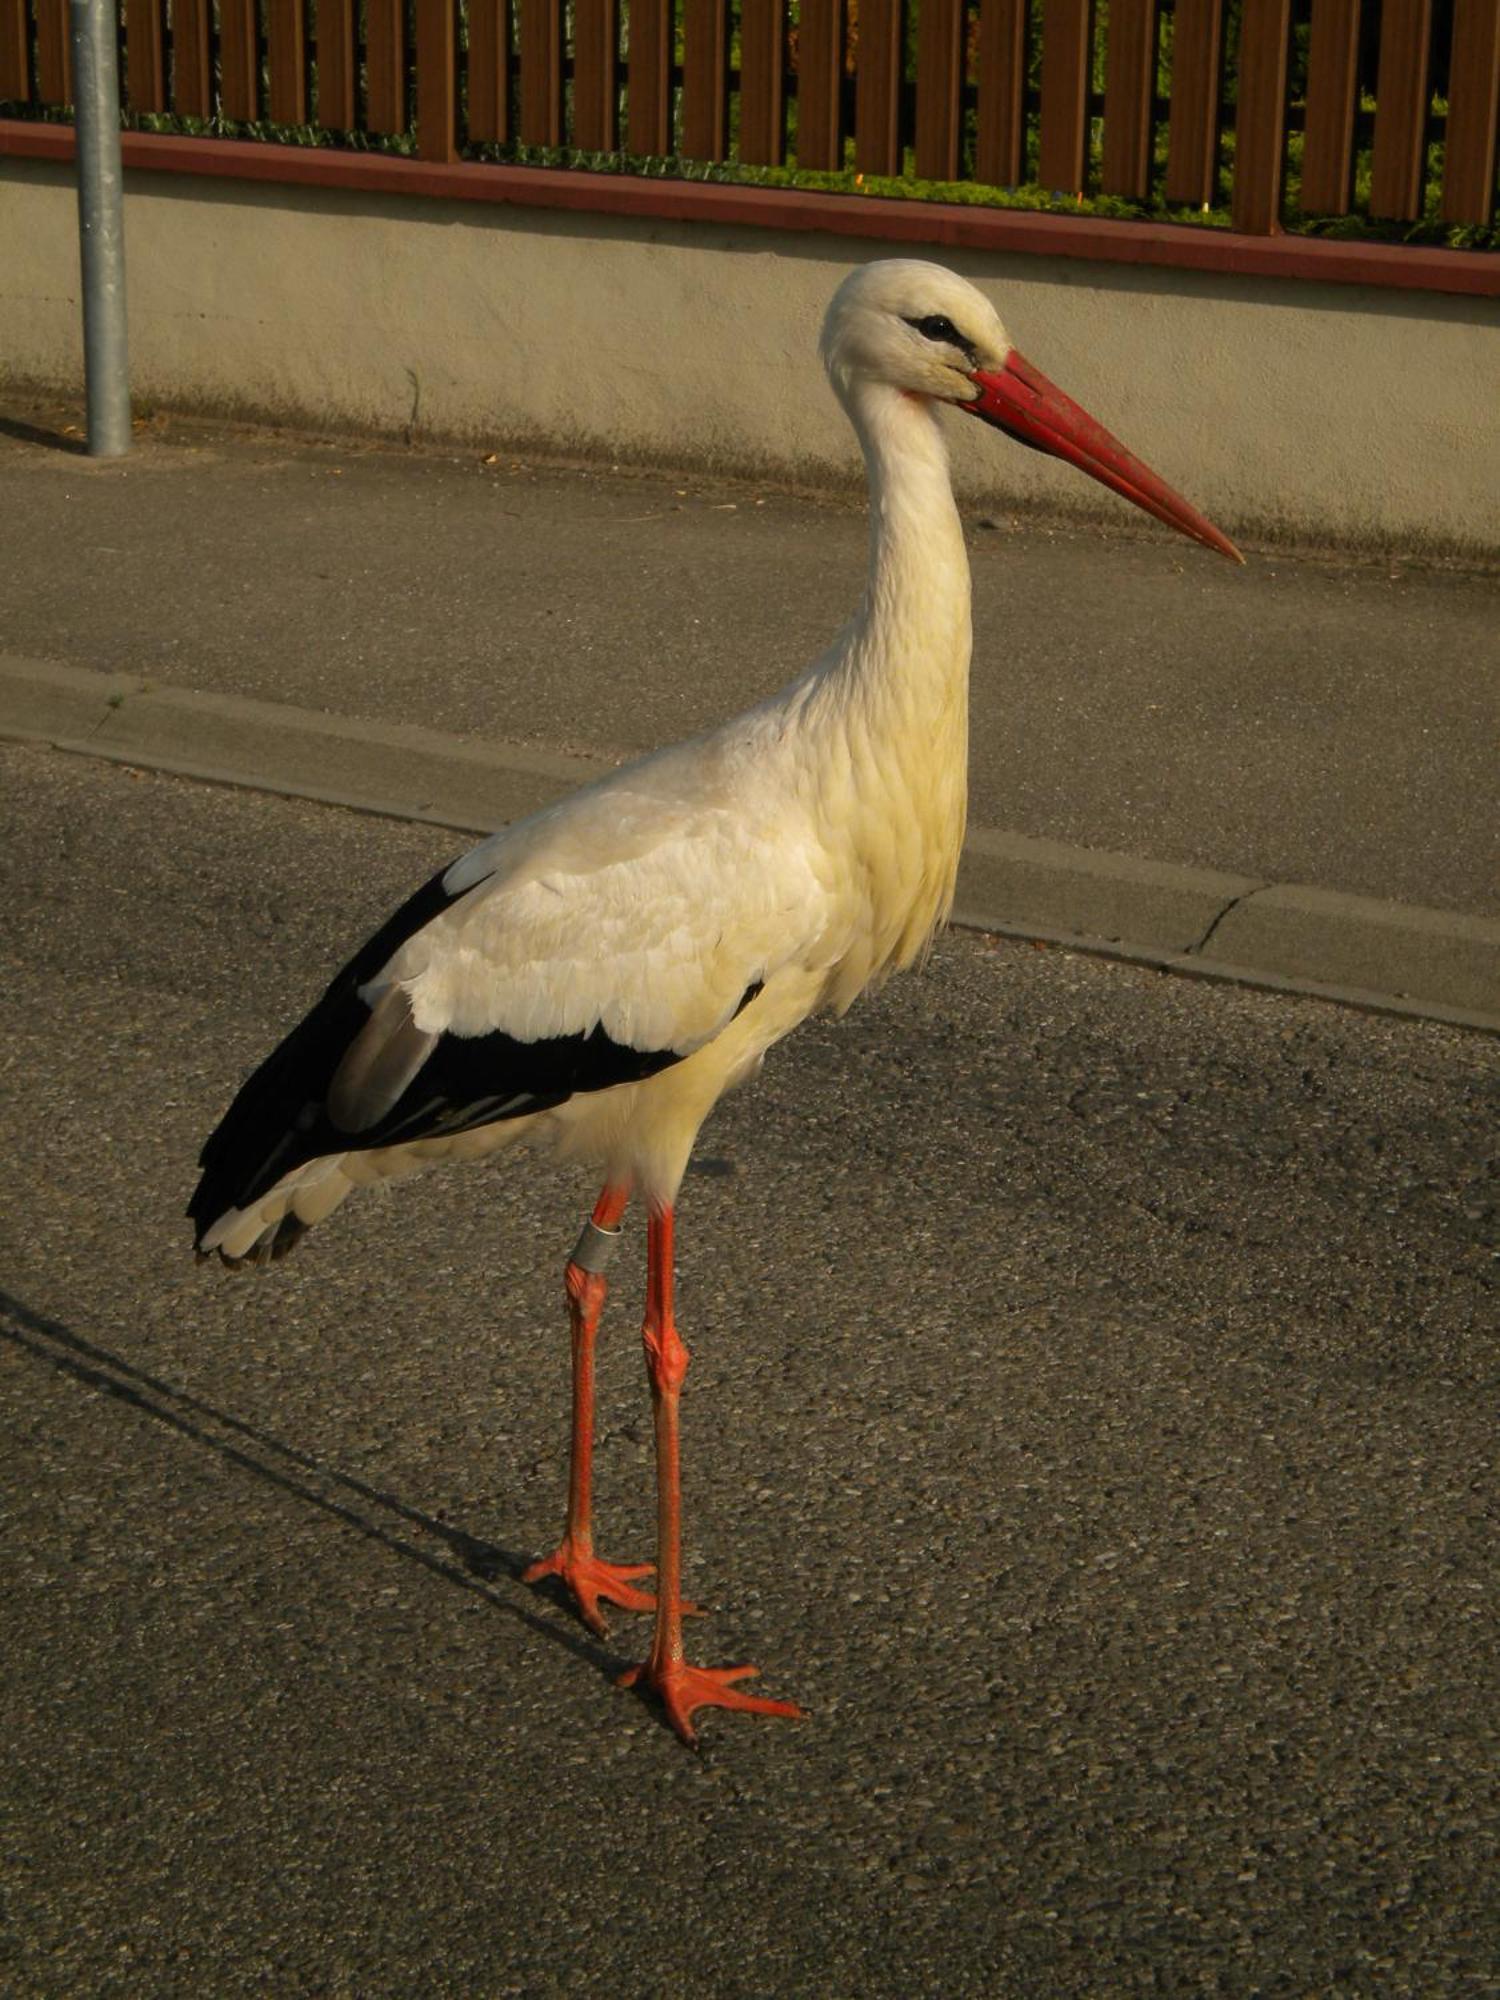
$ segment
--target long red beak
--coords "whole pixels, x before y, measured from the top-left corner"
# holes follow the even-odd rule
[[[1001,371],[977,370],[968,377],[979,389],[978,397],[957,406],[1006,432],[1024,444],[1066,460],[1172,528],[1239,563],[1245,560],[1233,543],[1013,348]]]

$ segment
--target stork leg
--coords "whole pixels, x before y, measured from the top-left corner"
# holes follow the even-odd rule
[[[694,1668],[685,1663],[682,1628],[681,1573],[679,1401],[691,1355],[676,1330],[673,1307],[673,1214],[669,1208],[649,1216],[647,1301],[643,1336],[654,1407],[658,1489],[658,1587],[654,1640],[648,1660],[621,1676],[621,1685],[650,1687],[662,1699],[673,1729],[690,1746],[698,1740],[691,1719],[698,1707],[715,1706],[797,1718],[803,1713],[795,1704],[742,1693],[731,1685],[759,1672],[753,1665],[710,1669]]]
[[[656,1599],[631,1587],[635,1579],[651,1574],[653,1564],[614,1565],[594,1556],[591,1523],[594,1412],[594,1349],[598,1323],[608,1288],[602,1268],[589,1268],[588,1258],[598,1258],[609,1246],[598,1240],[616,1234],[629,1197],[629,1187],[606,1184],[565,1274],[571,1326],[572,1362],[572,1423],[568,1506],[564,1535],[556,1550],[524,1571],[522,1581],[530,1584],[557,1575],[575,1600],[585,1624],[600,1637],[607,1636],[607,1624],[599,1605],[601,1599],[632,1611],[654,1610]]]

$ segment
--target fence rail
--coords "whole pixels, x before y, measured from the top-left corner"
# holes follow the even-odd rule
[[[451,161],[485,148],[536,148],[915,179],[1209,209],[1227,204],[1236,229],[1274,234],[1287,213],[1411,222],[1435,210],[1443,223],[1488,228],[1495,222],[1500,91],[1500,0],[119,0],[128,111],[335,143],[401,142],[427,161]],[[71,101],[68,0],[0,0],[0,108],[54,112]]]

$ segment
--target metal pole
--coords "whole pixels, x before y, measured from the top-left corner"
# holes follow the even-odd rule
[[[118,64],[118,0],[70,0],[75,87],[75,112],[87,413],[87,450],[93,456],[119,456],[130,449],[131,421],[128,374]]]

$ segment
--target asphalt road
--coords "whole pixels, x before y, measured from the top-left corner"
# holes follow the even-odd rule
[[[5,650],[175,684],[563,750],[624,755],[672,741],[738,711],[798,673],[853,612],[863,582],[867,528],[863,504],[672,476],[536,466],[502,456],[288,439],[178,423],[141,434],[128,460],[96,463],[57,449],[59,412],[30,425],[0,420],[0,517],[6,521]],[[1500,819],[1492,809],[1500,711],[1500,576],[1401,562],[1254,550],[1241,570],[1119,507],[1108,531],[970,514],[975,634],[970,810],[974,823],[1089,848],[1481,915],[1500,915]]]
[[[1496,1043],[965,935],[841,1024],[808,1027],[715,1117],[680,1211],[689,1588],[714,1610],[690,1635],[704,1663],[750,1658],[811,1713],[800,1726],[709,1715],[695,1756],[611,1677],[642,1645],[629,1619],[605,1648],[514,1570],[555,1536],[562,1494],[567,1364],[559,1270],[593,1190],[540,1164],[438,1175],[354,1202],[270,1276],[195,1268],[180,1215],[196,1146],[235,1082],[371,923],[449,848],[433,831],[15,749],[0,753],[4,1525],[4,1990],[17,1995],[982,1995],[1479,1995],[1500,1992],[1494,1533]],[[650,1428],[639,1352],[638,1228],[603,1338],[599,1511],[607,1554],[649,1554]]]

